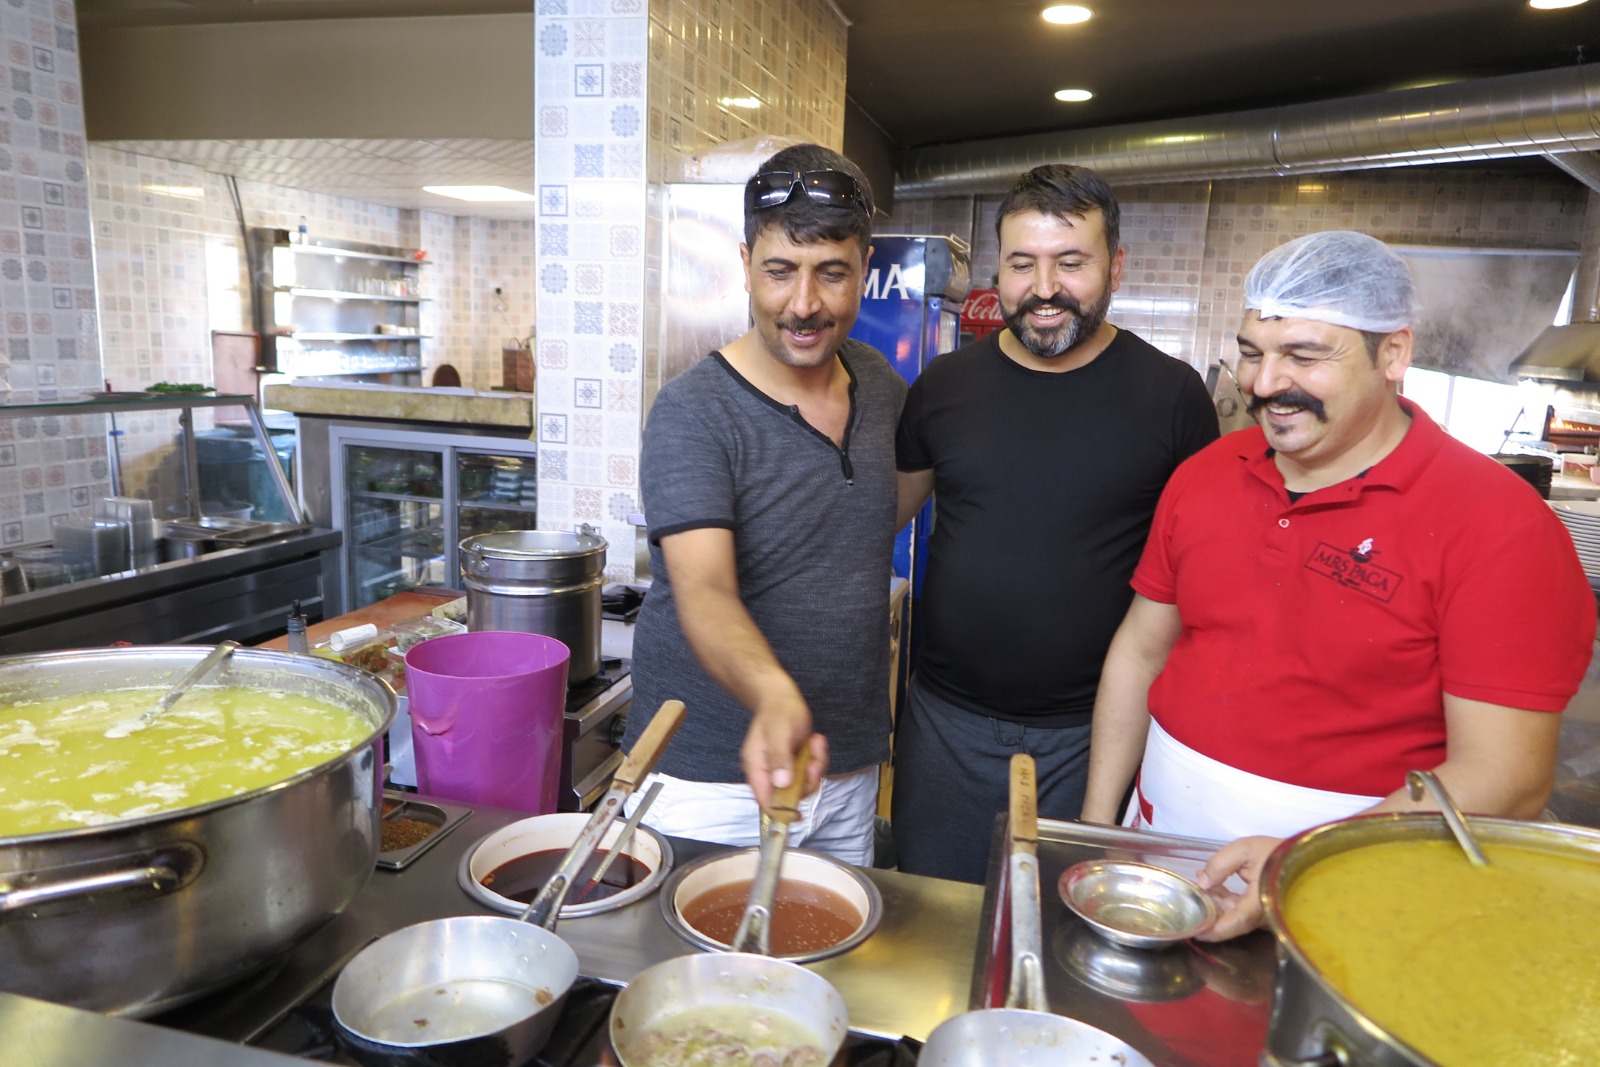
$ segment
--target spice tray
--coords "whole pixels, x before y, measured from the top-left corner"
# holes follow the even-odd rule
[[[416,800],[406,793],[386,790],[383,795],[384,801],[383,822],[386,834],[392,834],[409,821],[418,825],[405,827],[419,834],[426,827],[426,836],[409,844],[379,852],[376,863],[379,868],[401,871],[473,814],[471,808]]]

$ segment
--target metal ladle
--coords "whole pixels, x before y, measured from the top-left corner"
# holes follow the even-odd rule
[[[215,647],[188,672],[146,712],[136,720],[119,722],[106,731],[105,736],[109,738],[120,738],[145,729],[156,721],[194,685],[213,670],[220,662],[240,646],[237,641],[225,640]]]
[[[1437,805],[1450,831],[1472,864],[1477,867],[1489,867],[1490,863],[1467,824],[1463,814],[1435,775],[1428,771],[1409,771],[1406,777],[1408,791],[1412,800],[1421,801],[1425,790]]]

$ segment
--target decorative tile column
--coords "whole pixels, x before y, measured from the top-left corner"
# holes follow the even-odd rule
[[[100,364],[77,31],[73,5],[59,0],[6,0],[0,4],[0,254],[0,379],[18,399],[45,399],[100,388]],[[0,548],[50,539],[52,518],[88,515],[92,499],[108,491],[104,416],[52,416],[0,420]]]
[[[537,222],[536,255],[539,527],[570,531],[585,523],[595,526],[609,541],[608,582],[634,579],[634,528],[626,521],[638,506],[644,279],[646,61],[648,17],[645,0],[537,0],[535,61]]]

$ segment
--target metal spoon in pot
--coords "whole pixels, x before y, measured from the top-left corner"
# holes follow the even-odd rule
[[[152,724],[168,710],[191,688],[209,673],[239,646],[238,641],[224,640],[216,646],[187,673],[148,711],[137,720],[117,724],[106,731],[105,736],[109,738],[124,737],[144,729]]]
[[[1467,824],[1463,814],[1435,775],[1428,771],[1409,771],[1406,778],[1409,795],[1413,801],[1421,800],[1426,789],[1437,805],[1449,829],[1473,866],[1488,867],[1490,863]]]

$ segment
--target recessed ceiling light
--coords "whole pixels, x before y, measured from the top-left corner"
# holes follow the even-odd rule
[[[1575,7],[1587,1],[1585,0],[1529,0],[1529,7],[1538,10],[1554,10]]]
[[[1064,102],[1085,102],[1093,98],[1093,94],[1090,90],[1076,88],[1060,89],[1053,94],[1056,100]]]
[[[1082,23],[1088,21],[1092,16],[1092,12],[1089,8],[1077,5],[1052,5],[1042,10],[1041,15],[1044,20],[1053,24],[1066,25]]]
[[[533,195],[499,186],[483,186],[424,186],[423,191],[461,200],[479,202],[513,202],[532,201],[536,199]]]

